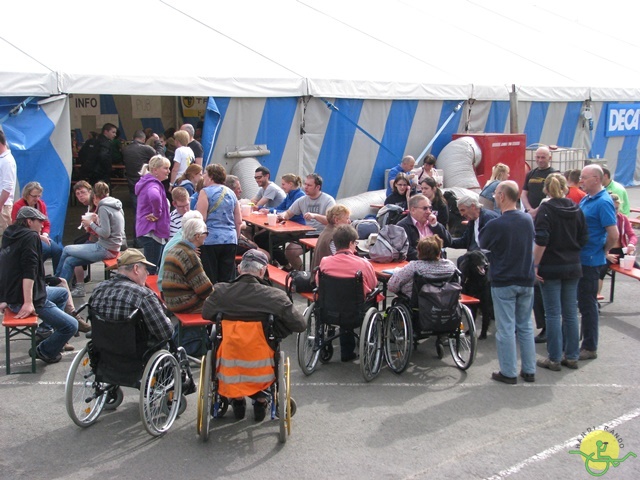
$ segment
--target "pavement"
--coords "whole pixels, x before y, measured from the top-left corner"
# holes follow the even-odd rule
[[[235,421],[231,413],[213,422],[209,442],[201,443],[195,435],[196,396],[190,395],[188,408],[163,438],[151,438],[145,431],[138,415],[138,391],[125,388],[125,402],[114,412],[104,412],[97,423],[85,430],[74,425],[65,412],[64,379],[76,352],[64,353],[61,363],[47,366],[38,360],[37,373],[4,376],[4,330],[0,334],[0,479],[184,478],[267,479],[330,479],[337,478],[373,479],[489,478],[494,479],[589,478],[607,467],[607,478],[640,479],[640,460],[629,453],[640,454],[640,370],[639,282],[618,274],[614,303],[601,302],[600,341],[597,360],[580,362],[580,369],[557,372],[538,369],[535,383],[503,384],[490,380],[491,372],[498,369],[493,325],[488,339],[479,342],[476,360],[466,373],[457,369],[449,355],[439,361],[432,339],[422,344],[412,356],[408,370],[397,376],[385,367],[376,380],[366,384],[356,362],[342,363],[335,358],[327,364],[320,364],[314,374],[306,378],[297,365],[294,336],[283,341],[283,349],[291,359],[291,391],[299,406],[287,444],[278,444],[278,421],[253,422],[250,407],[245,420]],[[585,462],[578,452],[581,438],[593,431],[582,443],[583,452],[595,453],[594,438],[608,441],[606,453],[612,460],[627,457],[624,461]],[[12,342],[12,368],[29,367],[28,342]],[[102,266],[94,265],[89,291],[103,278]],[[631,204],[640,206],[640,188],[630,188]],[[82,336],[70,341],[79,351],[87,340]],[[544,343],[535,346],[539,357],[547,356]],[[606,279],[603,292],[607,300],[610,280]]]

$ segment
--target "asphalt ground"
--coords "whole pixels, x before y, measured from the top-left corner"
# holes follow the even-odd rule
[[[234,421],[230,411],[223,419],[213,421],[209,442],[201,443],[195,435],[196,396],[190,395],[188,408],[163,438],[153,438],[144,431],[138,412],[138,391],[125,388],[125,401],[115,412],[104,412],[96,424],[84,430],[74,425],[65,412],[64,379],[76,352],[65,353],[60,364],[46,365],[38,360],[37,373],[0,376],[0,479],[208,478],[253,479],[289,478],[302,479],[364,478],[425,479],[436,478],[591,479],[581,455],[568,453],[579,448],[580,437],[592,430],[614,430],[613,435],[603,434],[613,459],[640,452],[640,370],[639,293],[637,281],[618,274],[614,303],[602,302],[598,359],[580,362],[580,369],[555,372],[538,369],[535,383],[501,384],[490,380],[491,372],[498,369],[493,325],[487,340],[480,342],[475,362],[465,373],[456,368],[449,354],[439,361],[431,339],[413,353],[408,370],[397,376],[386,367],[372,383],[364,382],[357,362],[320,364],[314,374],[306,378],[296,362],[295,336],[283,341],[283,349],[291,359],[291,391],[299,406],[287,444],[278,444],[278,421],[254,422],[250,406],[245,420]],[[591,463],[592,468],[609,466],[606,478],[640,479],[640,458],[629,457],[624,462]],[[12,342],[12,368],[30,367],[27,341]],[[4,328],[0,337],[0,375],[5,371]],[[103,276],[101,265],[93,266],[91,290]],[[631,204],[640,206],[640,188],[629,189]],[[77,351],[88,341],[82,336],[71,340]],[[545,344],[535,346],[540,357],[546,356]],[[602,291],[608,299],[610,279]]]

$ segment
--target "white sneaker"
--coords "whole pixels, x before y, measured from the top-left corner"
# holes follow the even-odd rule
[[[84,297],[85,295],[85,290],[84,285],[76,285],[71,291],[72,298],[73,297]]]

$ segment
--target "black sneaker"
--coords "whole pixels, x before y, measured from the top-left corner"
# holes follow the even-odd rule
[[[517,384],[517,377],[508,377],[504,376],[501,372],[497,371],[499,372],[493,372],[491,378],[496,381],[504,383],[511,385],[513,385]]]
[[[236,420],[241,420],[245,417],[246,405],[246,399],[242,398],[243,399],[232,399],[231,403],[234,414]]]
[[[57,363],[61,360],[62,356],[59,352],[55,357],[48,357],[42,354],[40,350],[39,346],[36,346],[35,353],[35,355],[33,349],[29,349],[29,354],[33,359],[34,357],[43,361],[48,364],[52,364]]]
[[[535,374],[527,373],[526,373],[522,371],[520,373],[520,377],[524,379],[525,382],[535,382]]]
[[[267,405],[268,407],[268,403],[267,401],[263,401],[255,400],[253,406],[254,413],[254,417],[256,422],[259,422],[263,421],[266,415]]]

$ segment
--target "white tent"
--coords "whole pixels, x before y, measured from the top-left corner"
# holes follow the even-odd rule
[[[635,184],[640,178],[636,173],[638,133],[628,136],[611,136],[606,128],[608,108],[616,102],[640,103],[640,46],[634,31],[621,18],[634,18],[640,7],[629,1],[490,0],[433,2],[418,0],[239,0],[232,2],[153,0],[90,2],[75,0],[45,2],[24,0],[3,5],[3,27],[0,31],[0,93],[1,97],[95,94],[113,96],[111,113],[120,113],[123,95],[172,96],[202,96],[215,98],[221,110],[221,121],[212,159],[230,166],[223,154],[234,145],[267,144],[272,154],[260,160],[279,175],[291,171],[301,174],[314,170],[329,178],[325,190],[341,197],[381,187],[384,170],[395,164],[403,154],[419,154],[460,101],[465,103],[431,149],[436,155],[453,133],[468,131],[507,132],[510,115],[509,91],[516,86],[520,130],[527,134],[527,142],[586,148],[592,156],[601,155],[624,184]],[[126,122],[121,114],[121,125],[125,131],[143,126],[145,121]],[[588,108],[594,119],[590,123],[584,114]],[[328,110],[326,101],[337,107]]]

